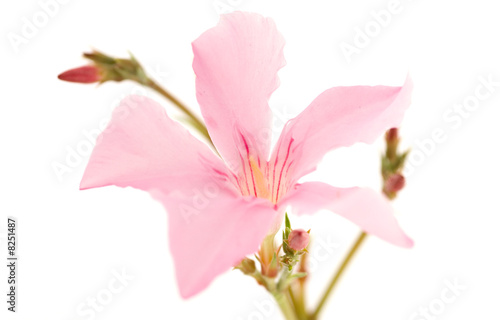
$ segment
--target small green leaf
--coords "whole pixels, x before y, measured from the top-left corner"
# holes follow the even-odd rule
[[[287,212],[285,215],[285,227],[291,229],[291,226],[289,218]]]

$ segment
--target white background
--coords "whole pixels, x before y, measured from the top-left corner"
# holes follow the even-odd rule
[[[57,73],[85,63],[79,54],[93,47],[113,55],[126,56],[128,49],[171,91],[197,111],[190,42],[217,22],[218,14],[213,1],[66,1],[36,34],[15,49],[9,40],[13,33],[22,36],[23,22],[44,11],[36,0],[2,2],[0,6],[1,36],[0,84],[1,96],[0,219],[1,257],[6,256],[6,215],[17,217],[19,231],[18,314],[6,313],[6,267],[0,268],[1,319],[46,319],[59,320],[92,319],[76,312],[89,298],[99,296],[121,269],[134,277],[94,319],[282,319],[264,290],[238,272],[228,272],[216,279],[206,291],[186,302],[180,298],[175,283],[172,259],[168,251],[166,213],[146,192],[111,187],[78,192],[78,185],[88,158],[87,154],[59,180],[52,167],[54,163],[66,164],[67,152],[87,140],[82,132],[96,130],[121,98],[138,90],[133,83],[108,83],[99,87],[64,83],[57,80]],[[449,108],[472,100],[481,78],[500,81],[500,21],[495,1],[482,0],[464,1],[401,0],[399,12],[348,62],[340,47],[343,42],[353,44],[357,26],[362,29],[376,21],[370,13],[388,8],[389,0],[285,1],[231,0],[232,9],[254,11],[273,18],[287,41],[285,52],[287,66],[280,71],[281,85],[270,101],[278,118],[289,118],[307,106],[314,97],[331,86],[366,84],[401,85],[408,71],[415,82],[413,102],[402,126],[403,143],[414,150],[407,187],[394,204],[401,223],[417,244],[411,250],[401,249],[370,237],[328,304],[323,319],[426,319],[412,314],[422,308],[437,307],[447,281],[457,281],[466,288],[434,319],[500,319],[499,201],[498,196],[499,160],[498,129],[500,86],[455,125],[442,117],[458,115]],[[291,217],[294,227],[313,228],[317,252],[310,292],[312,306],[356,235],[356,227],[327,211],[306,218]],[[383,147],[382,139],[372,146],[362,145],[329,153],[316,173],[307,178],[342,186],[360,185],[380,188],[379,157]],[[440,128],[446,137],[424,154],[418,142],[430,138]],[[172,107],[158,97],[172,115]],[[326,249],[317,245],[322,242],[331,244]],[[284,122],[276,120],[277,129]]]

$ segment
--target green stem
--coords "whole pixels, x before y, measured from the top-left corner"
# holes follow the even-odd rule
[[[278,291],[273,293],[273,296],[275,299],[286,320],[298,320],[298,319],[290,302],[282,291]]]
[[[301,317],[301,318],[307,320],[308,318],[308,314],[306,306],[306,286],[307,276],[299,279],[296,284],[296,287],[298,287],[298,301],[299,307],[295,308]],[[302,255],[299,266],[299,272],[309,274],[307,267],[308,262],[307,260],[309,253]]]
[[[211,139],[207,129],[204,123],[190,110],[186,106],[170,93],[151,79],[148,79],[145,84],[148,87],[154,90],[163,96],[171,102],[183,112],[189,119],[191,123],[213,146],[213,143]]]
[[[294,292],[292,288],[292,285],[290,285],[288,289],[288,296],[289,296],[293,306],[297,314],[299,313],[297,309],[298,303],[298,301],[296,297],[295,296]]]
[[[298,283],[294,283],[296,284],[291,284],[288,289],[288,295],[290,298],[296,314],[299,319],[308,319],[308,315],[305,308],[304,297],[303,292],[296,293],[293,287],[298,287],[295,285],[301,285]]]
[[[365,232],[361,232],[348,254],[341,265],[339,269],[331,281],[322,298],[315,310],[310,316],[310,320],[316,320],[323,307],[324,307],[327,300],[330,295],[349,264],[355,254],[365,239],[367,235]]]

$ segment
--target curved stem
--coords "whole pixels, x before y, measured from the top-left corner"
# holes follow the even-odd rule
[[[171,102],[183,112],[189,119],[192,125],[213,145],[213,143],[206,127],[204,123],[190,110],[181,102],[169,92],[155,82],[154,80],[148,79],[145,85],[150,88],[154,90],[163,96]]]
[[[317,320],[318,316],[325,304],[328,298],[346,269],[346,268],[361,245],[365,239],[367,235],[365,232],[361,232],[348,254],[341,265],[339,269],[331,281],[322,298],[315,310],[310,316],[310,320]]]
[[[297,315],[298,319],[304,320],[308,319],[308,315],[306,310],[305,307],[304,298],[304,294],[301,289],[301,291],[297,293],[294,289],[293,286],[298,287],[296,286],[301,286],[298,282],[290,285],[288,289],[288,295],[290,298],[296,315]]]
[[[297,307],[298,305],[298,301],[292,288],[292,285],[290,285],[288,289],[288,295],[290,298],[291,302],[294,307],[295,311],[298,313]]]
[[[286,320],[298,320],[298,319],[292,306],[290,302],[283,292],[276,292],[272,294],[275,299]]]

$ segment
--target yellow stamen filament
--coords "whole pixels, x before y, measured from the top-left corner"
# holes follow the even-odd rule
[[[271,195],[270,190],[269,192],[267,180],[266,178],[257,164],[253,159],[254,158],[250,158],[250,163],[252,170],[254,178],[256,190],[257,192],[257,197],[262,198],[270,199]]]

